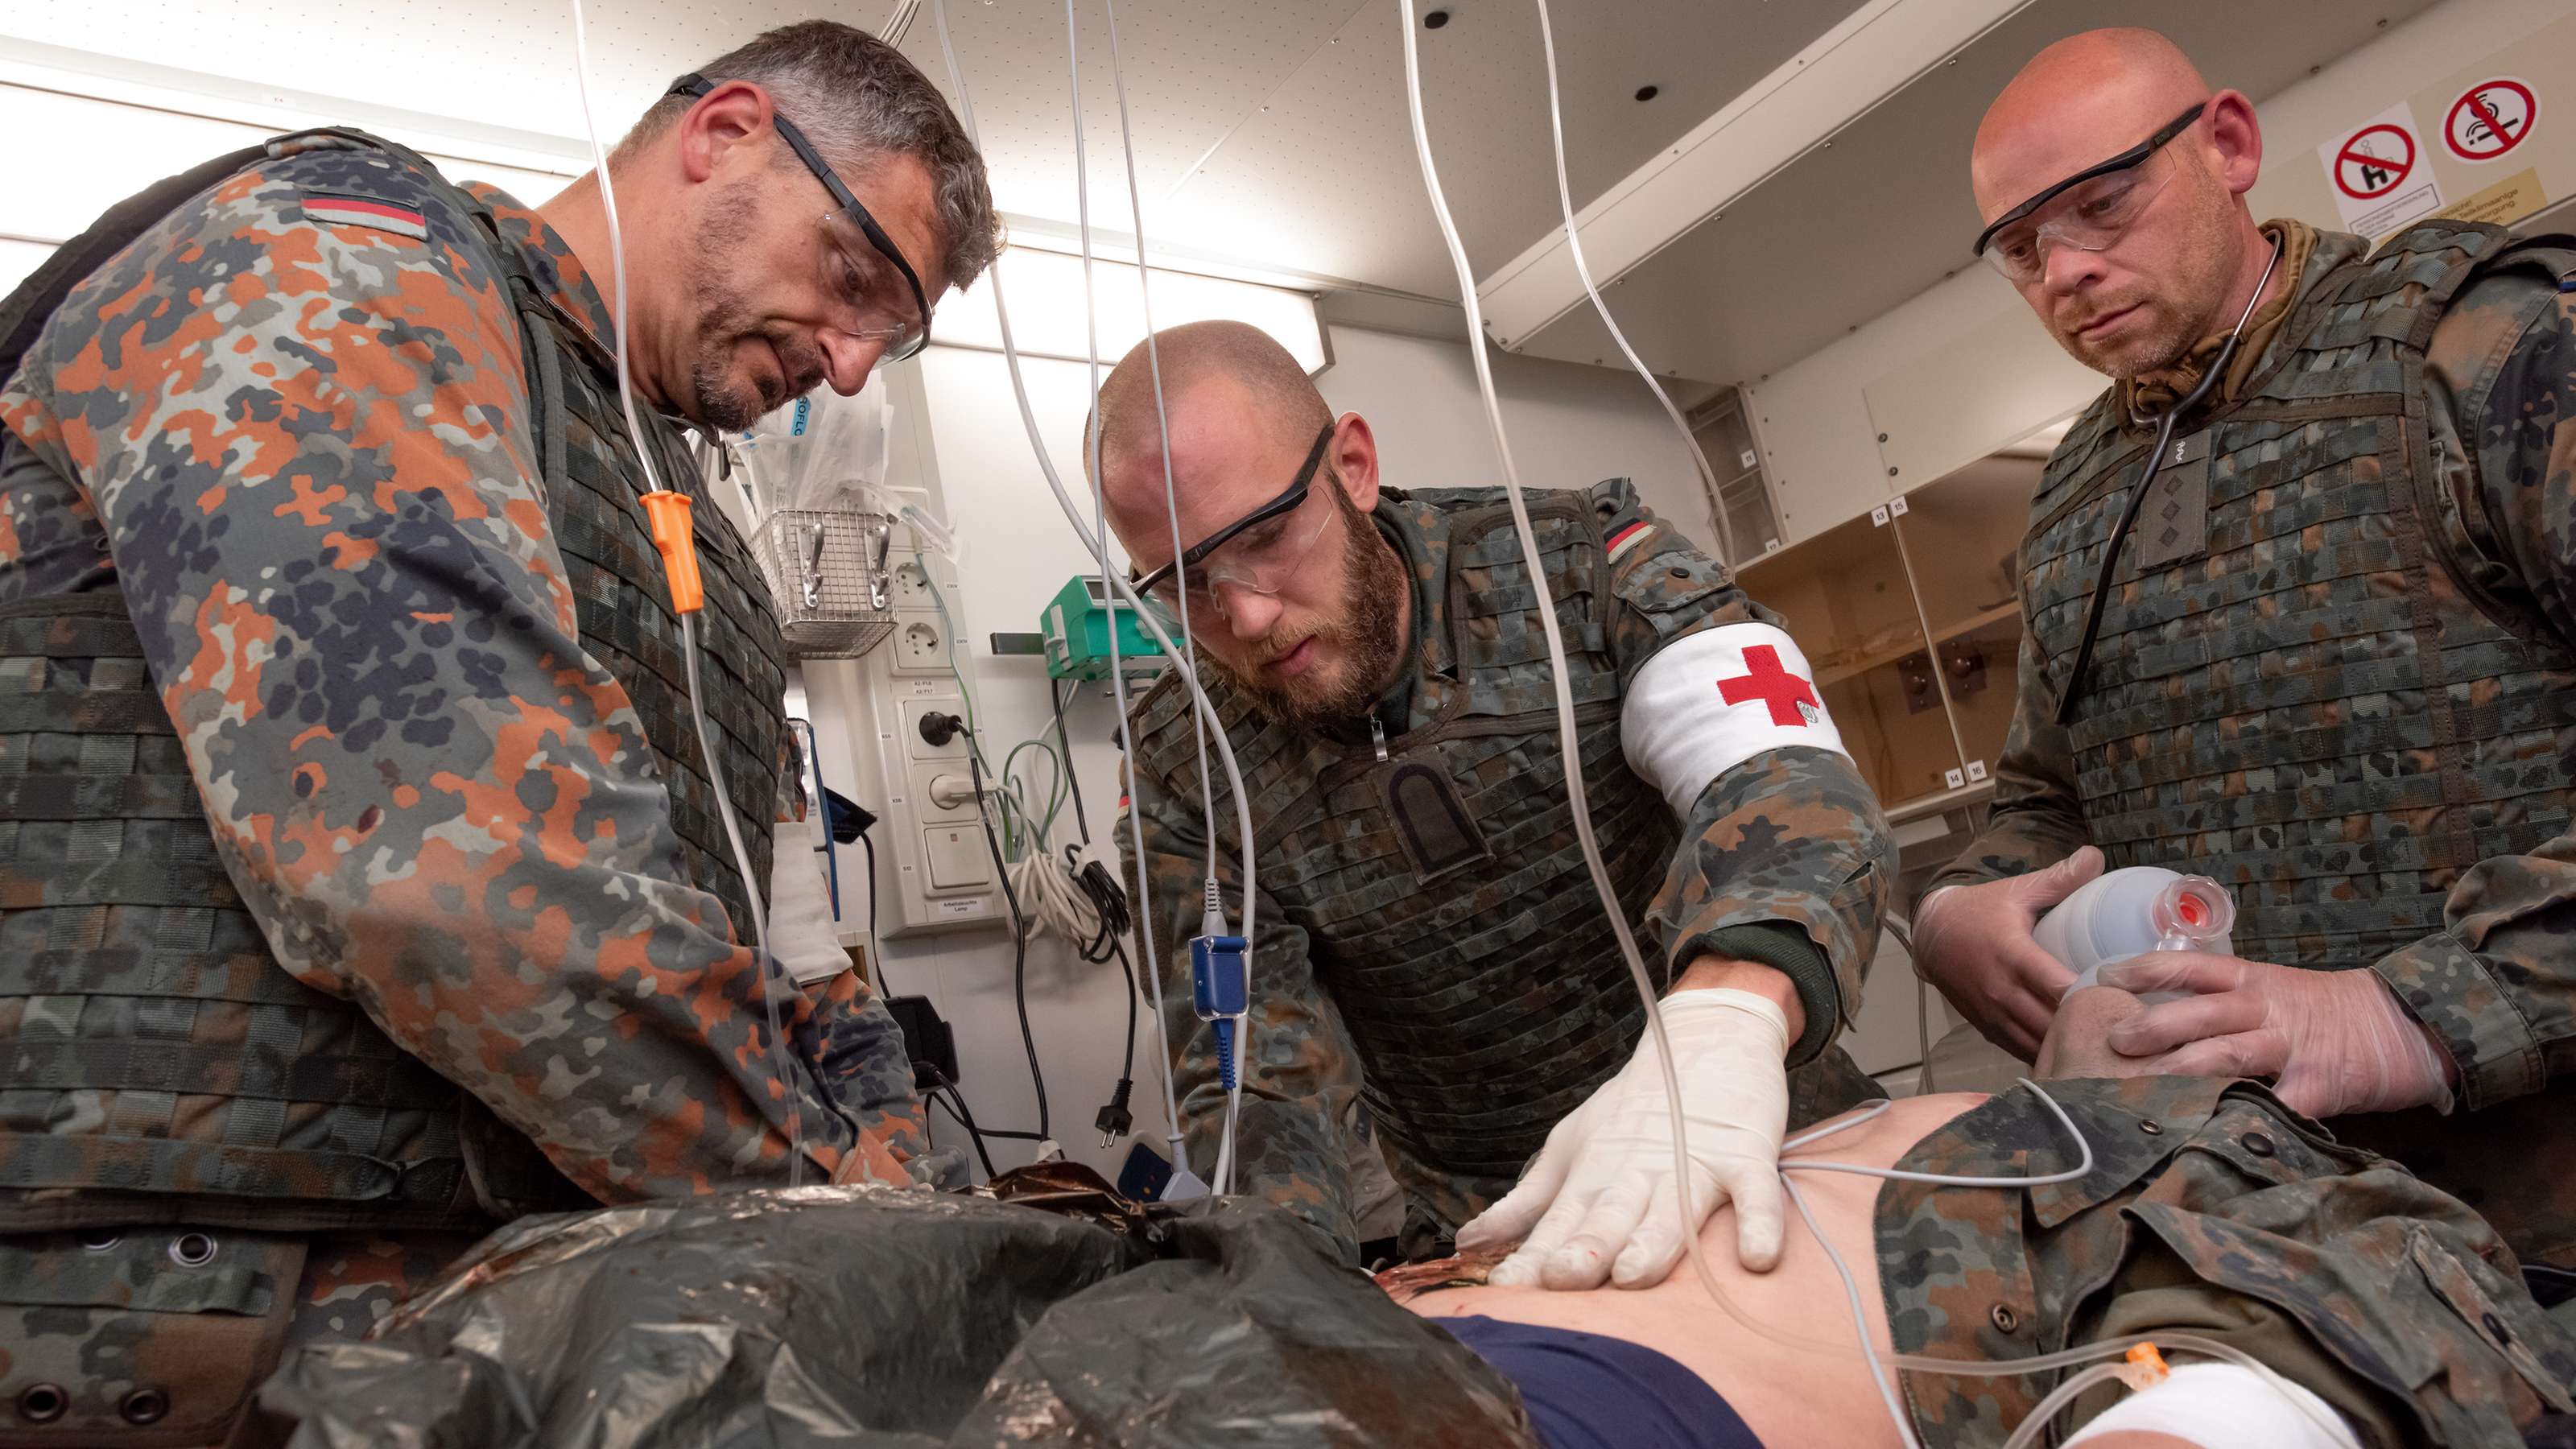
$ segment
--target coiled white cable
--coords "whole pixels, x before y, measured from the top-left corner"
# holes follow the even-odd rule
[[[1223,725],[1187,657],[1109,559],[1104,539],[1085,524],[1049,455],[1030,400],[1010,320],[1003,281],[1004,259],[998,257],[990,270],[1000,338],[1019,413],[1040,470],[1076,538],[1098,564],[1114,595],[1125,600],[1165,653],[1218,747],[1217,752],[1233,793],[1240,839],[1239,867],[1243,883],[1242,936],[1255,941],[1257,894],[1255,846],[1248,796],[1237,759]],[[957,63],[942,0],[932,0],[934,22],[961,122],[980,151],[980,136],[966,82]],[[1131,832],[1137,841],[1140,891],[1150,886],[1143,869],[1142,825],[1134,772],[1134,746],[1122,702],[1119,728],[1127,778]],[[1140,941],[1147,956],[1147,977],[1159,1023],[1164,1013],[1159,974],[1153,958],[1155,930],[1149,894],[1140,893]],[[1219,1158],[1230,1161],[1234,1120],[1230,1111]],[[1187,1166],[1175,1140],[1175,1166]]]
[[[772,1069],[786,1103],[790,1156],[790,1187],[801,1186],[805,1162],[800,1106],[802,1095],[787,1049],[776,989],[794,989],[770,954],[762,881],[756,876],[729,796],[717,750],[702,709],[698,659],[692,613],[679,612],[692,720],[700,743],[711,786],[747,898],[757,953],[754,967],[767,1021]],[[635,408],[628,353],[628,291],[620,225],[609,167],[590,99],[585,17],[581,0],[571,0],[578,90],[608,232],[615,315],[614,358],[620,401],[650,492],[663,491],[652,457],[653,447]]]

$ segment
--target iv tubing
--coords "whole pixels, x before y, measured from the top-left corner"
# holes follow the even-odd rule
[[[1466,338],[1522,553],[1531,570],[1535,604],[1549,652],[1568,796],[1579,841],[1599,898],[1646,1010],[1647,1030],[1655,1045],[1672,1119],[1676,1204],[1683,1215],[1685,1253],[1712,1301],[1734,1321],[1768,1340],[1826,1354],[1849,1355],[1854,1348],[1781,1332],[1775,1326],[1756,1323],[1722,1294],[1700,1243],[1701,1222],[1686,1141],[1687,1124],[1678,1079],[1654,988],[1608,875],[1590,820],[1561,631],[1505,432],[1485,345],[1481,307],[1471,266],[1439,181],[1422,103],[1420,61],[1412,0],[1398,0],[1410,123],[1427,192],[1460,286]],[[1865,1332],[1857,1351],[1889,1366],[1937,1374],[1983,1377],[2016,1377],[2120,1354],[2146,1334],[2002,1363],[1874,1353]],[[2277,1383],[2271,1370],[2231,1347],[2192,1335],[2154,1335],[2160,1345],[2200,1352],[2244,1364]],[[1916,1443],[1909,1420],[1897,1417],[1899,1437],[1910,1446]],[[2025,1178],[2010,1180],[2013,1187],[2030,1185]]]
[[[746,894],[756,946],[755,983],[766,1011],[772,1069],[787,1105],[790,1187],[801,1186],[805,1161],[800,1108],[801,1092],[786,1051],[767,936],[763,884],[753,870],[702,708],[692,611],[679,612],[692,717],[713,791]],[[609,168],[590,100],[585,19],[581,0],[571,0],[578,88],[609,238],[616,327],[613,348],[621,406],[651,493],[664,491],[653,466],[651,437],[644,431],[635,407],[628,356],[628,294],[621,233]]]
[[[1194,670],[1181,663],[1184,654],[1131,587],[1109,564],[1105,541],[1085,525],[1049,455],[1028,394],[1010,322],[1002,280],[1003,259],[996,258],[991,274],[1002,346],[1019,411],[1039,468],[1076,538],[1103,568],[1103,576],[1174,662],[1198,712],[1213,735],[1234,796],[1241,845],[1240,864],[1243,880],[1242,935],[1252,939],[1256,912],[1256,864],[1248,795],[1229,739]],[[980,135],[946,22],[944,0],[932,0],[934,21],[961,121],[980,150]],[[1133,772],[1133,741],[1127,737],[1127,720],[1122,711],[1119,724],[1127,762],[1131,825],[1137,844],[1140,884],[1144,884],[1141,830]],[[1160,977],[1149,956],[1148,981],[1153,984],[1158,1019],[1162,1014]],[[1147,894],[1140,920],[1152,920],[1151,897]],[[1150,954],[1152,931],[1139,931]],[[1225,1135],[1232,1137],[1231,1113]]]
[[[1177,516],[1176,485],[1172,470],[1167,408],[1152,309],[1150,271],[1147,267],[1140,195],[1133,158],[1133,144],[1114,0],[1104,0],[1114,90],[1117,97],[1122,155],[1129,196],[1148,363],[1155,401],[1165,495],[1175,561],[1174,584],[1186,664],[1195,678],[1197,663],[1186,588],[1188,567]],[[1207,877],[1212,883],[1216,876],[1216,832],[1213,784],[1209,769],[1204,722],[1193,713],[1192,720],[1202,798],[1203,828],[1208,851]],[[1167,1128],[1177,1151],[1179,1132],[1168,1051],[1157,1052],[1167,1103]],[[1122,720],[1126,714],[1123,681],[1117,678],[1117,641],[1115,628],[1109,631],[1113,681]],[[1093,438],[1093,470],[1096,486],[1103,476],[1099,456],[1100,440]],[[1239,1100],[1239,1088],[1229,1106],[1230,1119]],[[1093,402],[1096,421],[1099,403],[1095,391]],[[1235,1056],[1239,1083],[1241,1056]],[[1150,918],[1150,908],[1139,915]]]
[[[1739,562],[1731,525],[1714,471],[1702,447],[1675,404],[1626,339],[1596,285],[1583,252],[1568,181],[1555,52],[1547,0],[1536,0],[1548,80],[1549,116],[1554,147],[1555,174],[1570,258],[1595,310],[1626,361],[1648,387],[1682,437],[1706,488],[1725,561],[1730,567]]]

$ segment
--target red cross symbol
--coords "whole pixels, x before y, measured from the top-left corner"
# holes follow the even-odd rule
[[[1743,650],[1748,674],[1716,682],[1722,697],[1729,705],[1759,700],[1767,704],[1774,725],[1806,727],[1810,722],[1797,706],[1819,704],[1809,681],[1783,669],[1774,647],[1754,644]]]

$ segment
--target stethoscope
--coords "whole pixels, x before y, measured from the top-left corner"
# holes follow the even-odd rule
[[[2259,303],[2283,253],[2283,243],[2275,237],[2271,257],[2243,313],[2215,359],[2191,392],[2163,413],[2142,474],[2108,540],[2092,593],[2085,626],[2069,673],[2054,710],[2055,722],[2062,727],[2068,724],[2107,607],[2111,583],[2124,542],[2167,456],[2167,449],[2178,422],[2205,400],[2228,370],[2241,343],[2243,331]],[[2129,408],[2130,423],[2142,427],[2148,419]]]

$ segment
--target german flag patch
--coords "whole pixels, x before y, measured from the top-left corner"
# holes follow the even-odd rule
[[[419,240],[427,239],[426,217],[420,210],[370,198],[349,195],[311,194],[302,198],[301,209],[305,219],[319,224],[362,226]]]

